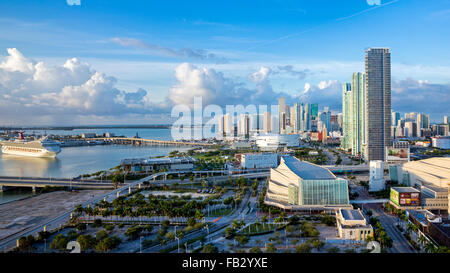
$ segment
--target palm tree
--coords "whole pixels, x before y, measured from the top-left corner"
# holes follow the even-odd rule
[[[424,249],[426,253],[434,253],[438,250],[437,249],[431,242],[429,242],[425,244]]]

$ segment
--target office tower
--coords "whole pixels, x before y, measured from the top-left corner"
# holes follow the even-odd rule
[[[366,72],[365,91],[365,151],[364,156],[367,161],[378,160],[385,160],[385,148],[391,145],[391,74],[390,53],[388,48],[371,48],[365,51],[365,68]]]
[[[278,101],[279,119],[279,132],[280,134],[284,134],[285,133],[286,117],[286,108],[285,99],[283,96],[281,99],[280,97]]]
[[[318,115],[318,104],[316,103],[312,104],[310,106],[311,111],[310,109],[311,113],[311,120],[313,120],[317,119]]]
[[[265,111],[263,115],[263,131],[266,133],[270,133],[272,131],[271,128],[271,116],[270,112]]]
[[[349,83],[344,83],[342,86],[342,100],[343,98],[342,105],[342,121],[343,137],[341,143],[341,148],[345,150],[347,150],[351,149],[352,138],[351,121],[351,84]]]
[[[398,122],[399,119],[400,121],[400,113],[398,112],[392,111],[391,116],[392,114],[392,126],[397,126]]]
[[[449,116],[444,116],[444,124],[449,124],[448,117]]]

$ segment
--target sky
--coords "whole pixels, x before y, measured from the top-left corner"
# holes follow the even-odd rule
[[[417,0],[288,1],[276,0],[183,1],[21,0],[23,1],[0,1],[0,126],[119,124],[154,124],[169,123],[172,106],[179,104],[191,105],[194,96],[203,96],[203,105],[214,104],[222,106],[229,104],[276,104],[277,99],[283,95],[288,103],[301,102],[319,103],[319,110],[328,105],[333,112],[340,112],[342,105],[342,83],[349,82],[352,72],[364,72],[364,51],[370,47],[389,47],[391,51],[392,73],[392,109],[401,112],[418,112],[429,114],[432,122],[441,122],[444,115],[450,115],[450,0],[423,1]]]

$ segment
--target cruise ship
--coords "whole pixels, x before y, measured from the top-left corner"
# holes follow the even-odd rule
[[[39,157],[55,157],[61,150],[60,143],[56,142],[45,137],[39,140],[29,141],[24,140],[22,133],[19,133],[19,139],[12,141],[2,141],[0,142],[2,154],[7,154],[20,156]]]

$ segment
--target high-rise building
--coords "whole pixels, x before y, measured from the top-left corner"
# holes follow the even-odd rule
[[[324,107],[324,112],[320,113],[320,117],[319,120],[323,122],[323,126],[325,126],[327,130],[325,131],[330,132],[331,132],[331,112],[330,112],[328,107]],[[318,128],[318,131],[322,131],[322,130]]]
[[[293,118],[291,114],[291,119],[294,119],[294,123],[293,126],[295,134],[296,133],[303,131],[302,124],[303,126],[303,105],[299,103],[295,103],[293,107],[294,108],[294,112],[293,114],[294,118]]]
[[[270,133],[272,131],[271,126],[271,116],[270,112],[266,112],[268,111],[264,112],[263,121],[263,131],[266,133]]]
[[[296,119],[295,112],[295,106],[291,106],[293,107],[290,107],[290,125],[293,129],[295,126]]]
[[[391,146],[391,73],[390,52],[388,48],[371,48],[365,51],[365,68],[366,72],[365,91],[365,149],[364,156],[367,161],[377,160],[385,160],[385,147]]]
[[[352,135],[351,146],[353,155],[363,155],[363,146],[365,135],[364,127],[365,117],[365,73],[356,72],[352,74],[351,87],[351,115]]]
[[[318,104],[316,103],[312,104],[310,106],[311,111],[310,109],[311,113],[311,119],[315,120],[318,116]]]
[[[392,114],[392,126],[397,126],[398,124],[399,119],[400,121],[400,113],[398,112],[392,111],[391,116]]]
[[[415,112],[411,112],[409,113],[405,113],[405,121],[415,121],[416,119],[416,114]]]
[[[228,113],[223,116],[223,129],[224,135],[228,136],[232,136],[234,131],[232,116]]]
[[[351,149],[352,138],[351,121],[351,84],[349,83],[344,83],[342,86],[342,99],[343,97],[342,106],[342,121],[343,137],[341,141],[341,148],[345,150],[347,150]]]
[[[363,151],[363,145],[365,137],[364,125],[365,119],[365,73],[356,72],[352,74],[351,83],[344,84],[343,89],[343,113],[343,119],[344,123],[343,127],[344,141],[345,142],[343,148],[351,151],[353,155],[362,155]]]
[[[411,121],[407,121],[406,123],[405,121],[404,133],[405,131],[405,137],[417,137],[417,126],[416,122]]]
[[[286,119],[287,117],[286,112],[286,108],[285,99],[286,98],[282,97],[278,99],[278,103],[279,119],[279,132],[280,134],[284,134],[285,133],[286,125]]]
[[[418,113],[417,116],[416,125],[417,123],[417,131],[416,135],[417,137],[421,137],[423,136],[422,133],[423,129],[428,129],[429,127],[429,115],[421,114],[423,113]]]
[[[304,125],[304,131],[311,131],[311,105],[309,104],[305,104],[304,107],[304,119],[303,117]]]
[[[449,124],[448,116],[444,116],[444,124]]]
[[[247,114],[241,114],[238,123],[238,135],[247,137],[249,136],[250,128],[250,122],[249,115]]]

